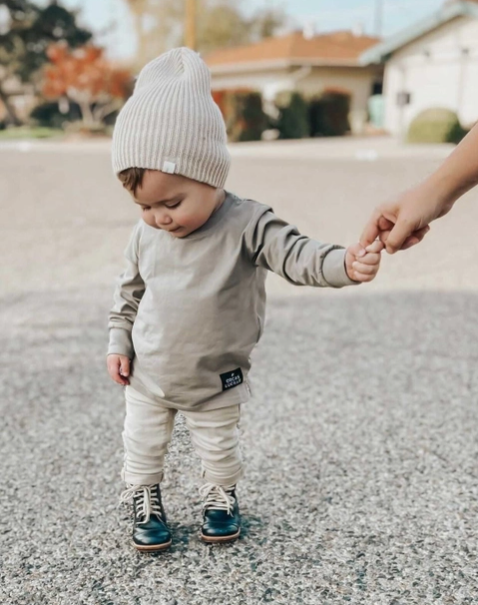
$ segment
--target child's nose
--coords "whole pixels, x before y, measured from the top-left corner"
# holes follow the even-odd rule
[[[155,219],[157,227],[161,227],[170,225],[172,221],[170,217],[167,212],[163,211],[158,211],[155,215]]]

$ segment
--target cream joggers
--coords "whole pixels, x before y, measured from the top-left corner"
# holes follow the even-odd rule
[[[162,406],[153,396],[149,397],[127,385],[125,389],[126,413],[123,435],[125,454],[123,477],[127,483],[135,485],[151,485],[162,481],[164,460],[170,442],[177,410]],[[202,462],[203,476],[207,482],[224,486],[234,485],[243,475],[242,462],[239,449],[239,437],[238,424],[240,416],[240,405],[236,405],[205,411],[180,411],[184,415],[194,448]]]

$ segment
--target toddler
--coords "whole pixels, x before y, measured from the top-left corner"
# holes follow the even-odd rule
[[[133,93],[118,117],[113,138],[113,169],[142,213],[125,252],[126,267],[118,283],[109,320],[108,370],[112,379],[125,387],[126,415],[123,436],[125,451],[123,478],[127,485],[121,499],[133,501],[133,543],[140,552],[168,549],[172,540],[162,502],[161,489],[164,460],[178,411],[183,414],[194,447],[202,462],[203,516],[200,537],[207,543],[234,541],[240,535],[241,525],[236,486],[243,473],[237,430],[241,405],[250,399],[248,376],[251,352],[262,335],[265,311],[265,283],[267,271],[273,271],[293,284],[335,288],[373,280],[378,270],[382,244],[376,241],[364,251],[359,244],[346,249],[309,239],[275,215],[270,207],[248,199],[241,199],[224,188],[230,165],[224,121],[211,95],[210,72],[198,54],[186,48],[175,49],[150,62],[140,73]]]

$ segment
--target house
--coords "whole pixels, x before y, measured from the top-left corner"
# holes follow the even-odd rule
[[[470,1],[452,0],[444,3],[441,9],[408,29],[367,50],[359,61],[365,67],[385,65],[384,87],[385,105],[385,129],[395,135],[404,136],[412,120],[423,110],[435,107],[447,108],[456,112],[464,126],[470,126],[478,120],[478,0]]]
[[[219,49],[204,57],[211,71],[213,90],[250,89],[260,91],[267,105],[272,103],[278,92],[286,90],[296,90],[307,96],[314,96],[328,89],[338,89],[351,95],[351,123],[353,132],[361,132],[367,120],[369,98],[374,92],[381,91],[383,71],[381,63],[360,66],[359,60],[364,51],[377,45],[378,39],[364,35],[360,32],[340,31],[321,35],[308,35],[301,32],[295,32],[285,36],[268,38],[258,43],[245,46]]]
[[[22,120],[26,120],[36,101],[33,85],[22,83],[16,76],[12,76],[1,83],[0,98],[0,123],[15,123],[15,118]],[[11,109],[9,113],[7,106]]]

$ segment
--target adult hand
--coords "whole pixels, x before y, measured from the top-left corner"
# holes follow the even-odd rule
[[[407,249],[421,242],[430,229],[429,224],[434,220],[448,213],[453,206],[453,202],[445,202],[439,199],[425,188],[421,186],[404,193],[397,200],[383,204],[376,208],[364,230],[360,239],[361,245],[365,248],[378,238],[383,242],[388,253],[392,254],[398,251]]]
[[[478,184],[478,126],[475,126],[439,168],[419,186],[403,194],[396,200],[379,206],[372,215],[361,237],[361,244],[365,248],[378,238],[385,244],[387,251],[392,254],[415,245],[421,241],[429,230],[429,224],[434,220],[447,214],[459,198]]]

